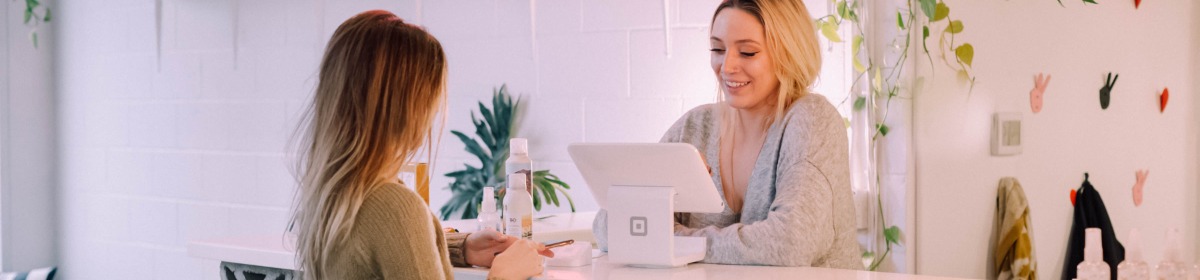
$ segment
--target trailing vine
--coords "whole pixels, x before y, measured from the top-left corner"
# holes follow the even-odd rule
[[[41,23],[47,22],[51,22],[51,10],[47,7],[41,6],[41,3],[37,0],[24,0],[25,4],[23,23],[33,27],[30,32],[30,39],[34,47],[38,48],[38,35],[36,26]],[[37,7],[42,7],[43,13],[39,14],[37,11]]]

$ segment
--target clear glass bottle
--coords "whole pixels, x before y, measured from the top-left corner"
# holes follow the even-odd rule
[[[1150,280],[1150,266],[1144,260],[1142,252],[1140,233],[1138,229],[1134,228],[1130,232],[1128,241],[1125,247],[1125,260],[1118,265],[1118,280]]]
[[[495,191],[493,187],[483,187],[483,198],[480,211],[477,222],[477,230],[481,231],[486,230],[503,231],[503,224],[502,224],[497,210],[495,198]]]
[[[529,156],[528,145],[528,140],[524,138],[511,138],[509,145],[509,157],[506,161],[504,174],[524,173],[528,182],[532,182],[533,166],[533,162]],[[532,184],[528,184],[531,186],[526,189],[526,193],[532,193],[531,188]]]
[[[1179,251],[1181,247],[1180,239],[1181,231],[1177,228],[1173,228],[1166,233],[1166,245],[1164,249],[1164,256],[1162,260],[1156,267],[1156,271],[1157,279],[1164,280],[1187,280],[1189,270],[1189,266],[1183,262]]]
[[[1084,260],[1078,264],[1076,280],[1111,280],[1111,268],[1103,259],[1103,251],[1101,239],[1101,232],[1099,228],[1087,228],[1085,232],[1086,236],[1084,251]]]

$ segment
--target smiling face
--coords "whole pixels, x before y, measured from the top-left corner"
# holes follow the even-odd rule
[[[727,101],[732,107],[740,109],[757,109],[773,105],[778,96],[780,82],[776,76],[775,66],[766,49],[763,26],[755,16],[743,10],[735,8],[726,8],[718,12],[713,22],[710,41],[711,49],[711,64]]]

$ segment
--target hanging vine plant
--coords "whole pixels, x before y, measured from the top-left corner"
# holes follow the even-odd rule
[[[23,22],[28,26],[33,27],[30,32],[30,39],[34,47],[37,48],[39,40],[38,39],[37,26],[42,23],[46,23],[51,21],[51,11],[48,7],[42,6],[38,0],[24,0],[25,4]],[[41,7],[42,13],[38,13],[38,8]]]

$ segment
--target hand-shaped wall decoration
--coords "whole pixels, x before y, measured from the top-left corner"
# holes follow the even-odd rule
[[[1043,74],[1040,73],[1034,78],[1035,86],[1030,92],[1031,109],[1033,113],[1038,113],[1042,110],[1043,104],[1043,97],[1046,87],[1050,81],[1051,75],[1045,75],[1043,79]]]
[[[1135,4],[1135,9],[1141,8],[1140,7],[1140,2],[1141,4],[1142,0],[1134,0]]]
[[[1167,88],[1164,88],[1163,92],[1160,95],[1160,113],[1164,112],[1168,102],[1169,96],[1169,92]]]
[[[1143,200],[1143,193],[1144,185],[1148,175],[1148,170],[1137,170],[1135,173],[1136,178],[1136,182],[1132,189],[1132,194],[1133,200],[1135,207],[1141,205]]]
[[[1119,77],[1119,73],[1115,76],[1110,72],[1106,79],[1105,85],[1100,89],[1099,93],[1101,108],[1106,109],[1109,107],[1111,95],[1111,91],[1116,82]]]

